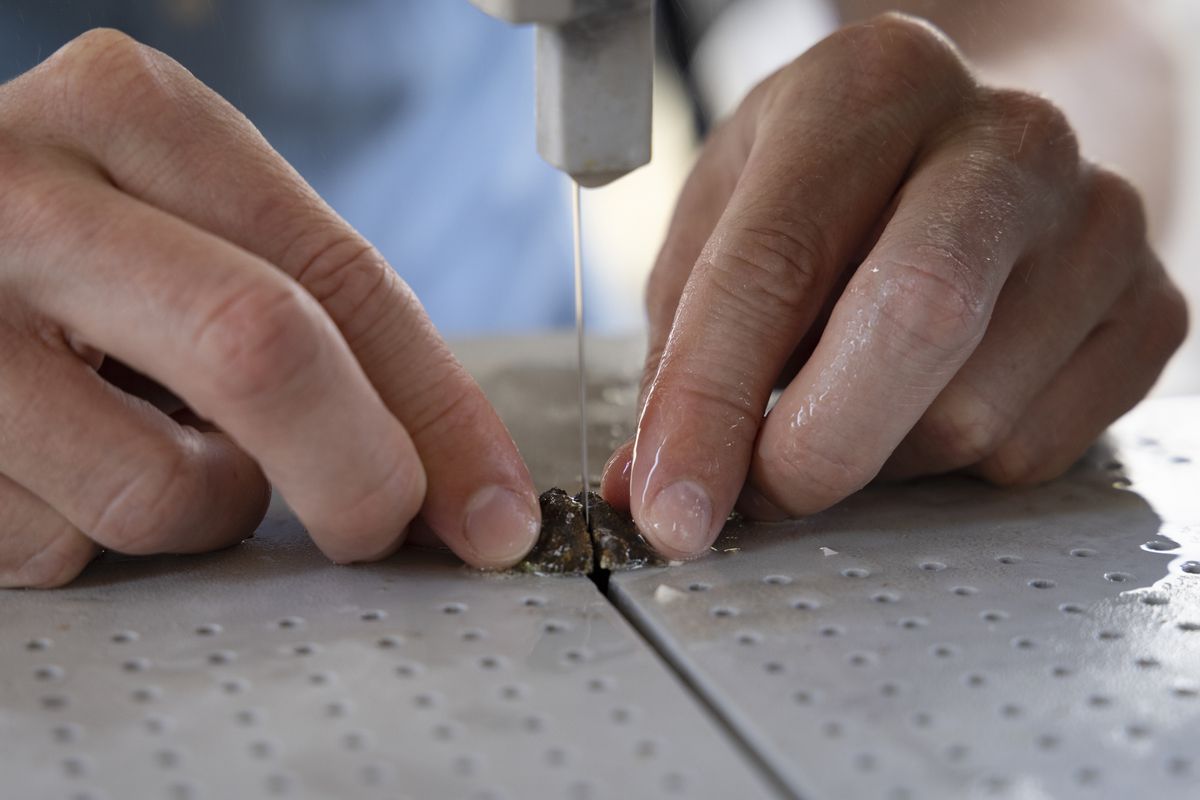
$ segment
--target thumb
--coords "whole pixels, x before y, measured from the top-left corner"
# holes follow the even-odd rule
[[[649,388],[658,372],[662,355],[672,328],[680,297],[704,246],[720,218],[737,182],[749,152],[752,136],[747,122],[754,115],[742,112],[757,100],[758,92],[753,92],[744,103],[742,111],[713,131],[681,192],[665,238],[646,286],[646,303],[648,342],[647,353],[641,377],[637,409],[640,418]],[[630,439],[615,450],[605,466],[601,483],[601,494],[613,507],[629,510],[629,490],[634,441]]]

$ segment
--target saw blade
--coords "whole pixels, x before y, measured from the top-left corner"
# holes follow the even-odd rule
[[[581,192],[579,184],[572,180],[572,213],[573,235],[575,313],[577,339],[577,364],[579,387],[579,411],[581,479],[585,523],[590,528],[590,513],[588,497],[590,491],[587,425],[588,420],[587,411],[586,335],[585,325],[583,267],[582,261],[580,196]]]

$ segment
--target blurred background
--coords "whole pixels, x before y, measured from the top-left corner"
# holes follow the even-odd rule
[[[802,0],[714,0],[705,5],[714,13],[685,73],[679,71],[670,45],[659,48],[663,65],[656,77],[654,159],[649,166],[608,187],[587,193],[585,203],[592,261],[604,282],[606,324],[613,329],[632,330],[641,323],[640,310],[620,301],[639,291],[667,227],[673,202],[699,149],[691,103],[704,105],[710,120],[730,112],[747,89],[843,23],[891,7],[929,17],[953,35],[985,80],[1042,93],[1063,107],[1079,134],[1083,155],[1127,175],[1144,193],[1158,255],[1190,301],[1193,319],[1188,339],[1154,389],[1159,395],[1200,393],[1200,163],[1200,28],[1200,4],[1192,0],[1061,0],[1051,3],[1016,0],[825,3]]]
[[[566,179],[538,159],[534,150],[532,30],[507,27],[462,0],[0,0],[0,78],[16,76],[89,27],[115,26],[173,56],[241,110],[330,203],[381,250],[421,297],[436,324],[450,338],[567,327],[572,324],[569,197]],[[704,132],[733,109],[748,88],[844,23],[894,8],[926,16],[953,36],[984,80],[1043,93],[1062,106],[1078,130],[1084,155],[1124,172],[1144,192],[1157,251],[1195,305],[1200,296],[1200,63],[1200,4],[1190,0],[800,0],[659,0],[659,63],[656,73],[653,163],[605,189],[584,191],[584,235],[591,330],[606,334],[636,333],[642,326],[641,292],[680,187],[699,151]],[[1155,391],[1166,394],[1200,392],[1200,336],[1193,332]]]
[[[1140,4],[1170,55],[1178,75],[1175,98],[1178,104],[1179,130],[1174,177],[1174,207],[1159,241],[1161,255],[1170,272],[1183,287],[1191,305],[1192,323],[1188,339],[1155,390],[1162,394],[1200,393],[1200,285],[1200,50],[1195,45],[1200,39],[1200,4],[1190,0],[1162,0],[1156,2]]]

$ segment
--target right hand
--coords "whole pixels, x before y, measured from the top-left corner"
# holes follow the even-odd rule
[[[518,561],[536,540],[541,518],[531,478],[501,420],[434,330],[415,296],[374,249],[334,213],[238,112],[171,59],[112,30],[95,30],[74,40],[36,68],[0,88],[0,586],[57,586],[73,579],[102,547],[131,554],[200,552],[234,543],[251,534],[264,513],[270,483],[278,487],[323,552],[338,563],[376,559],[395,551],[416,515],[462,558],[477,567],[503,567]],[[103,379],[98,369],[110,358],[166,387],[188,406],[171,415]]]
[[[651,543],[670,559],[706,554],[736,502],[747,517],[776,520],[816,513],[846,498],[879,476],[894,480],[965,471],[1001,485],[1040,483],[1066,472],[1107,426],[1143,398],[1187,331],[1187,306],[1149,246],[1139,195],[1126,181],[1080,158],[1075,134],[1062,113],[1040,97],[979,84],[955,47],[926,23],[897,15],[884,15],[833,34],[764,81],[710,138],[683,192],[647,289],[650,349],[644,373],[636,440],[618,450],[605,472],[604,495],[617,506],[626,505]],[[774,386],[786,387],[768,414],[766,406]]]

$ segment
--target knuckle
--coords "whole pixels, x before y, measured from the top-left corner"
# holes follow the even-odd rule
[[[114,61],[126,62],[137,58],[144,46],[128,35],[116,29],[101,27],[87,30],[62,46],[44,65],[48,70],[86,71],[105,66]]]
[[[1005,140],[1005,149],[1016,161],[1041,153],[1043,165],[1059,169],[1076,167],[1080,157],[1078,138],[1065,113],[1057,105],[1043,97],[1023,91],[1008,89],[991,89],[985,91],[983,103],[991,112],[988,116]]]
[[[842,41],[854,60],[845,74],[858,86],[876,95],[881,91],[891,92],[896,86],[925,86],[933,82],[943,83],[948,88],[960,90],[973,82],[958,49],[941,31],[926,21],[897,12],[888,12],[861,23],[845,27],[832,39]]]
[[[84,32],[65,44],[42,65],[42,69],[51,76],[67,84],[64,88],[78,89],[76,81],[84,81],[86,86],[104,86],[108,79],[125,74],[142,60],[145,46],[121,31],[110,28],[96,28]]]
[[[1166,352],[1171,354],[1180,347],[1186,339],[1189,329],[1189,312],[1188,305],[1182,293],[1172,284],[1166,283],[1160,292],[1156,317],[1161,328]]]
[[[284,246],[269,248],[280,255],[271,258],[301,286],[336,323],[347,342],[354,347],[364,335],[377,330],[386,317],[388,326],[403,324],[405,328],[404,340],[416,340],[434,333],[422,306],[412,289],[403,281],[378,250],[339,220],[328,221],[308,226],[298,235],[289,233]],[[268,200],[268,207],[261,209],[256,219],[261,220],[260,228],[269,230],[295,226],[295,208],[291,203],[273,204]]]
[[[793,221],[786,223],[758,223],[740,227],[736,234],[723,239],[708,260],[710,264],[709,281],[729,303],[746,313],[748,319],[793,319],[811,307],[832,261],[830,248],[821,232],[813,225]]]
[[[76,123],[85,126],[115,123],[139,109],[143,118],[147,109],[162,108],[170,99],[164,67],[170,60],[124,33],[115,29],[99,28],[85,32],[69,42],[43,64],[44,75],[68,112],[77,116]]]
[[[427,440],[430,436],[440,438],[451,432],[478,431],[488,428],[489,407],[480,395],[477,386],[448,351],[437,355],[437,361],[429,365],[430,374],[435,377],[422,387],[422,392],[412,397],[405,410],[405,428],[414,440]]]
[[[1087,182],[1088,215],[1091,222],[1113,238],[1123,243],[1124,247],[1144,247],[1148,235],[1147,218],[1144,203],[1140,193],[1128,180],[1112,170],[1096,167],[1091,170]]]
[[[109,52],[123,52],[133,50],[141,46],[136,40],[118,29],[103,27],[97,27],[84,32],[66,44],[60,52],[64,56],[82,53]]]
[[[1126,314],[1130,315],[1130,321],[1135,324],[1140,338],[1139,357],[1147,363],[1161,366],[1185,341],[1189,328],[1189,313],[1188,305],[1183,295],[1158,263],[1154,260],[1154,275],[1140,278],[1125,294]]]
[[[732,379],[715,377],[704,370],[680,370],[668,368],[658,374],[647,393],[647,411],[669,405],[676,408],[686,408],[698,419],[703,419],[711,430],[721,430],[738,436],[737,432],[752,436],[761,419],[761,413],[756,404],[756,398],[747,381],[738,376]]]
[[[951,178],[947,188],[957,189],[966,193],[973,189],[973,193],[967,194],[973,204],[978,205],[987,201],[988,196],[993,196],[1001,209],[1006,209],[1013,204],[1023,184],[1023,176],[1019,165],[1010,151],[1003,147],[972,147],[959,160],[959,174]],[[980,196],[980,187],[984,187],[987,196]]]
[[[928,449],[940,455],[944,462],[941,466],[946,470],[956,469],[984,461],[995,452],[1011,426],[1011,421],[1001,415],[987,403],[977,399],[936,402],[926,413],[919,423],[914,433],[928,443]]]
[[[996,143],[993,132],[986,132],[981,139],[975,136],[954,157],[952,170],[938,175],[935,190],[944,196],[941,209],[927,211],[921,231],[932,246],[927,254],[937,263],[955,262],[953,266],[971,268],[963,275],[972,276],[991,266],[988,257],[1007,260],[1010,243],[1037,209],[1050,208],[1049,203],[1058,199],[1060,192],[1057,186],[1049,192],[1041,173],[1029,169],[1015,158],[1010,148]]]
[[[932,350],[944,360],[956,361],[965,358],[979,342],[987,322],[989,307],[981,280],[961,249],[955,243],[924,244],[915,252],[920,258],[905,261],[893,261],[880,271],[890,274],[880,289],[879,310],[897,329],[907,352],[919,354]]]
[[[268,400],[307,379],[323,348],[322,321],[314,300],[296,284],[281,283],[253,287],[229,295],[203,320],[194,334],[195,351],[204,374],[211,377],[209,390],[217,403],[243,404]]]
[[[352,319],[357,318],[372,299],[383,297],[382,286],[395,278],[395,273],[376,249],[356,235],[340,231],[318,234],[323,241],[306,243],[299,242],[297,248],[307,252],[295,269],[287,267],[291,259],[284,257],[285,269],[324,307],[337,319]]]
[[[106,485],[96,505],[98,510],[87,528],[88,535],[115,551],[132,555],[145,555],[159,552],[175,531],[178,520],[185,519],[193,508],[197,488],[203,479],[198,464],[187,449],[176,442],[159,443],[130,460],[131,468]]]

